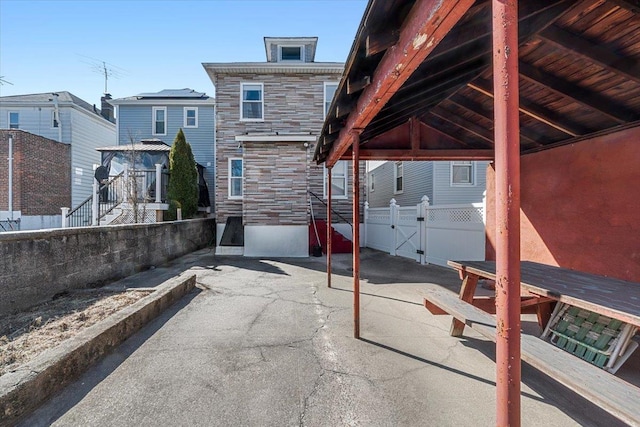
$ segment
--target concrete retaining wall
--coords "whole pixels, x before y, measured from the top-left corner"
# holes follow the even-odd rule
[[[0,234],[0,315],[16,312],[49,300],[55,295],[70,289],[98,286],[124,277],[199,249],[213,243],[215,228],[215,219],[195,219],[191,220],[162,223],[75,228],[50,230],[13,232]]]

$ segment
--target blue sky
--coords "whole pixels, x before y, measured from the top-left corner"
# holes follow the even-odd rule
[[[265,61],[263,36],[319,36],[316,61],[345,61],[366,6],[367,0],[209,0],[193,1],[153,0],[133,1],[121,0],[103,1],[93,0],[53,1],[0,0],[0,76],[11,84],[0,85],[0,96],[67,90],[90,103],[99,105],[104,88],[104,77],[98,70],[104,60],[112,75],[108,81],[108,90],[114,98],[161,90],[187,87],[213,95],[215,89],[200,63],[207,62]]]

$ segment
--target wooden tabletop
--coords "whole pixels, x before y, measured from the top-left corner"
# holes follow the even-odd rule
[[[607,316],[640,327],[640,283],[636,283],[527,261],[522,261],[521,266],[521,287],[533,294],[546,297]],[[478,276],[495,280],[496,276],[495,261],[448,261],[449,265],[455,268]]]

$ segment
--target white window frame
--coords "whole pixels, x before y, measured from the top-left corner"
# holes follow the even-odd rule
[[[243,158],[239,157],[228,158],[228,198],[232,200],[239,200],[243,199],[244,187],[243,189],[244,179],[244,163]],[[241,173],[241,177],[236,177],[232,176],[232,162],[239,160],[242,164]],[[243,194],[237,195],[232,195],[232,179],[240,179],[242,184],[241,185],[241,193]]]
[[[370,179],[369,186],[370,192],[374,192],[375,190],[375,175],[374,173],[370,173]]]
[[[198,128],[198,107],[184,107],[183,112],[183,127],[186,128]],[[193,125],[188,125],[188,119],[187,112],[189,111],[191,110],[195,111],[195,124]]]
[[[152,135],[165,136],[167,135],[168,122],[167,107],[154,106],[153,108],[152,106]],[[164,113],[164,133],[156,133],[156,112],[158,111],[163,111]]]
[[[306,54],[304,45],[288,45],[284,44],[286,45],[278,45],[277,52],[278,50],[278,62],[304,62],[305,60],[305,54]],[[300,58],[299,60],[295,59],[282,59],[282,48],[299,48],[300,50]]]
[[[476,167],[475,162],[471,161],[450,161],[450,185],[453,187],[471,187],[476,186]],[[464,182],[460,183],[454,182],[454,168],[461,166],[467,167],[470,169],[469,173],[470,181],[472,182]]]
[[[56,130],[59,126],[60,125],[59,120],[56,120],[56,111],[54,110],[52,111],[51,128],[56,128]]]
[[[404,163],[401,161],[399,161],[394,163],[394,180],[393,182],[394,194],[402,194],[404,191]],[[401,189],[398,189],[398,179],[399,177],[402,181]],[[398,172],[399,168],[401,173],[400,175]]]
[[[265,114],[264,105],[264,100],[265,94],[264,87],[264,83],[260,82],[241,82],[240,87],[240,101],[239,106],[240,122],[263,122]],[[262,118],[243,118],[243,106],[244,102],[245,102],[243,98],[244,88],[245,85],[257,85],[261,87],[261,108]],[[257,102],[255,101],[246,101],[249,102]]]
[[[331,99],[327,99],[327,86],[335,86],[337,91],[339,83],[340,82],[324,82],[323,89],[323,118],[326,118],[327,112],[328,114],[328,109],[333,98]],[[335,90],[334,93],[335,95]]]
[[[8,129],[19,129],[20,127],[20,115],[19,111],[9,111],[8,113],[7,120],[8,118],[7,126],[8,124]],[[14,127],[12,127],[11,116],[12,114],[16,114],[18,119],[18,120]]]
[[[332,169],[332,180],[342,179],[344,182],[344,187],[345,191],[343,195],[337,194],[333,190],[332,195],[332,200],[344,200],[348,199],[349,192],[348,185],[348,169],[349,161],[345,160],[340,160],[335,163]],[[328,177],[328,171],[326,167],[324,167],[323,182],[323,198],[326,199],[328,198],[328,189],[327,185]]]

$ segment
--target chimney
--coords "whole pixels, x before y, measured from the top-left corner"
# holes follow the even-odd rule
[[[114,111],[114,107],[110,104],[107,101],[112,99],[111,95],[107,93],[105,93],[101,98],[101,114],[104,118],[113,123],[115,123]]]

